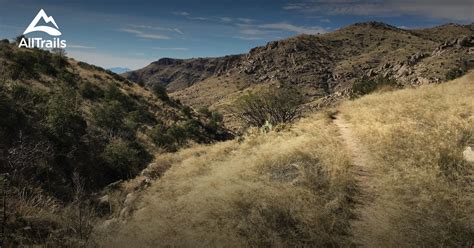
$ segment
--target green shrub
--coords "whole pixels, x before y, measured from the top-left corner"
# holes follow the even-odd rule
[[[125,109],[129,110],[134,110],[136,107],[136,105],[130,97],[122,92],[119,87],[118,87],[114,84],[110,84],[105,92],[104,96],[106,101],[117,101],[121,103]]]
[[[129,143],[122,139],[118,138],[112,140],[105,148],[101,155],[101,157],[106,164],[108,169],[107,171],[115,177],[118,178],[130,178],[138,173],[142,167],[140,156],[140,152],[132,147],[131,147]]]
[[[142,107],[140,107],[136,110],[129,112],[126,118],[128,120],[138,124],[154,124],[155,122],[155,118],[152,113],[149,112],[149,111]]]
[[[188,134],[186,129],[182,126],[175,123],[168,128],[167,133],[168,134],[172,137],[174,142],[177,146],[181,146],[185,145],[188,139]]]
[[[287,123],[295,120],[300,115],[299,107],[304,101],[302,96],[299,91],[291,88],[287,88],[285,89],[281,88],[279,89],[272,89],[256,93],[249,93],[237,99],[234,105],[234,111],[238,117],[244,121],[247,125],[260,127],[264,125],[267,121],[274,125],[281,123]]]
[[[79,82],[79,76],[76,74],[69,71],[65,69],[62,70],[58,72],[57,78],[66,83],[67,85],[72,86],[76,86],[77,82],[78,80]]]
[[[384,86],[392,87],[394,88],[398,88],[400,87],[395,79],[386,77],[383,77],[371,78],[364,77],[360,79],[355,81],[352,87],[351,92],[351,98],[353,99],[371,93]]]
[[[101,106],[96,108],[92,111],[94,121],[96,125],[107,131],[118,132],[124,128],[123,118],[125,117],[125,111],[123,108],[121,103],[115,100],[111,100],[113,101],[108,101]]]
[[[216,111],[213,111],[210,118],[211,118],[211,122],[218,124],[222,123],[223,121],[223,115],[220,113]]]
[[[1,115],[0,122],[0,143],[6,141],[5,136],[12,134],[14,130],[18,127],[23,116],[20,111],[19,113],[14,106],[13,102],[8,97],[3,86],[0,83],[0,117]]]
[[[28,79],[37,77],[38,75],[35,69],[35,65],[37,62],[37,60],[33,53],[34,52],[22,51],[17,51],[19,52],[13,53],[12,60],[14,63],[9,65],[8,69],[8,73],[13,80],[22,79]]]
[[[175,142],[173,137],[167,133],[166,127],[161,124],[159,124],[150,130],[149,135],[153,142],[158,146],[170,151],[172,151],[176,150]]]
[[[210,118],[212,116],[212,112],[206,107],[202,107],[198,109],[198,113],[199,113],[205,116],[206,117]]]
[[[187,106],[183,106],[181,110],[181,111],[185,116],[189,118],[193,116],[192,115],[193,111],[191,107]]]
[[[58,71],[52,63],[53,61],[51,53],[47,51],[41,50],[34,50],[33,55],[35,56],[36,60],[34,67],[37,72],[52,76],[57,76],[55,75],[59,72]]]
[[[465,72],[460,68],[452,68],[447,72],[445,77],[446,81],[453,80],[464,75]]]
[[[161,100],[166,102],[170,100],[168,95],[166,91],[166,88],[158,84],[154,84],[151,89],[152,89],[153,94],[159,98]]]
[[[168,127],[160,123],[153,128],[149,133],[152,140],[156,145],[166,149],[169,151],[174,151],[178,148],[186,145],[189,140],[192,139],[197,141],[201,140],[202,132],[198,121],[194,120],[190,120],[182,124],[175,123]]]
[[[205,140],[205,137],[203,137],[203,131],[201,125],[201,124],[198,120],[194,119],[189,119],[191,120],[187,120],[183,125],[183,129],[185,130],[185,133],[184,137],[187,141],[187,139],[191,139],[195,141],[200,142]]]
[[[87,125],[86,122],[79,111],[76,100],[76,96],[74,92],[70,90],[65,90],[54,95],[48,103],[48,110],[45,123],[49,133],[59,140],[65,143],[70,144],[79,140],[81,136],[85,134]]]
[[[84,81],[79,87],[79,93],[85,98],[91,100],[95,100],[104,96],[104,92],[98,87],[94,85],[88,81]]]

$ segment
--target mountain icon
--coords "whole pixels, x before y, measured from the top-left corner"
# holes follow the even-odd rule
[[[51,15],[51,17],[47,16],[46,12],[42,9],[41,9],[33,20],[24,32],[23,35],[33,32],[37,31],[44,32],[52,36],[59,36],[62,34],[59,30],[59,28],[54,19]],[[57,28],[55,28],[48,26],[36,26],[42,17],[45,23],[50,23],[50,22]]]

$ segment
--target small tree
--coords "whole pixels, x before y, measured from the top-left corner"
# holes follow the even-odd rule
[[[250,126],[263,126],[267,121],[274,125],[281,123],[287,123],[296,119],[300,114],[299,108],[303,101],[302,95],[297,90],[289,88],[273,89],[257,93],[250,93],[239,98],[235,103],[234,112],[236,112],[237,116]]]

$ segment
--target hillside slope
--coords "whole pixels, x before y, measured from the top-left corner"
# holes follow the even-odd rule
[[[0,48],[0,180],[5,180],[7,199],[8,219],[5,227],[10,230],[7,246],[28,246],[38,244],[53,246],[73,240],[77,237],[87,237],[85,233],[78,233],[78,227],[68,222],[78,221],[75,216],[66,216],[70,205],[94,208],[90,203],[93,194],[101,190],[110,183],[135,177],[153,158],[155,154],[165,151],[173,151],[190,143],[208,143],[229,138],[227,131],[221,127],[220,120],[197,113],[162,94],[154,94],[114,73],[95,66],[69,59],[60,53],[53,53],[38,49],[21,49],[5,40],[1,40]]]
[[[351,124],[352,131],[361,146],[365,147],[371,158],[366,165],[373,173],[372,187],[375,191],[375,199],[365,205],[360,212],[361,218],[354,225],[355,242],[368,247],[471,247],[474,243],[474,202],[474,186],[473,181],[474,161],[467,155],[474,145],[474,72],[470,71],[466,76],[447,83],[385,93],[369,95],[358,100],[343,103],[340,110],[344,119]]]
[[[163,246],[202,247],[281,246],[344,246],[359,245],[371,247],[468,247],[474,245],[473,208],[474,200],[472,178],[474,163],[465,159],[463,153],[467,146],[473,146],[474,122],[474,108],[472,100],[474,93],[474,71],[460,79],[442,84],[369,95],[353,101],[344,102],[337,110],[351,128],[351,145],[366,147],[368,155],[356,161],[350,154],[361,150],[348,148],[337,125],[333,124],[334,110],[307,117],[289,128],[269,133],[255,130],[240,141],[232,141],[209,146],[201,146],[158,158],[156,166],[167,164],[170,169],[139,196],[129,202],[135,210],[132,216],[119,221],[115,219],[103,226],[97,242],[106,247],[124,247],[133,241],[136,247]],[[363,184],[352,165],[363,166],[376,176]],[[373,189],[371,198],[360,198],[368,186]]]
[[[124,75],[130,79],[148,84],[166,84],[173,96],[194,107],[205,106],[225,110],[225,106],[232,104],[233,100],[248,90],[257,90],[262,87],[286,87],[286,85],[297,85],[306,95],[309,101],[348,89],[358,78],[392,77],[401,85],[415,85],[445,81],[451,70],[460,75],[473,66],[474,56],[474,30],[473,25],[461,25],[449,24],[433,28],[414,30],[405,30],[382,23],[368,22],[351,25],[327,34],[317,35],[302,35],[283,40],[270,42],[265,46],[255,48],[246,54],[220,58],[180,60],[164,59],[153,63],[142,69]]]

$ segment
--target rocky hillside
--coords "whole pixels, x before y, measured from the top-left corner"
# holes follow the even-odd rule
[[[158,90],[147,90],[114,73],[95,66],[69,59],[61,52],[53,53],[38,49],[19,49],[7,40],[1,40],[0,48],[0,181],[9,187],[1,189],[8,197],[6,208],[10,211],[5,224],[10,231],[6,247],[29,246],[62,246],[75,247],[73,239],[86,237],[88,224],[76,218],[76,209],[89,209],[85,213],[94,213],[95,205],[90,203],[93,194],[100,191],[110,183],[135,177],[161,151],[174,151],[191,143],[207,143],[228,138],[228,134],[221,126],[221,118],[214,113],[197,113]]]
[[[269,43],[265,46],[254,48],[247,54],[217,58],[180,60],[162,59],[142,69],[125,74],[128,79],[147,84],[164,84],[172,94],[183,102],[195,106],[210,106],[218,109],[229,104],[245,90],[291,84],[303,89],[309,100],[329,95],[349,88],[358,79],[365,77],[371,78],[380,77],[392,78],[402,85],[415,85],[440,82],[454,76],[460,75],[474,65],[474,25],[466,25],[448,24],[428,29],[406,30],[378,22],[368,22],[351,25],[327,34],[317,35],[302,35]]]
[[[212,76],[221,74],[226,71],[234,67],[239,60],[241,56],[238,55],[234,56],[228,56],[220,58],[198,58],[185,60],[181,59],[163,58],[140,70],[129,72],[122,74],[129,79],[140,83],[152,84],[157,83],[167,87],[170,92],[183,89],[195,83]]]

